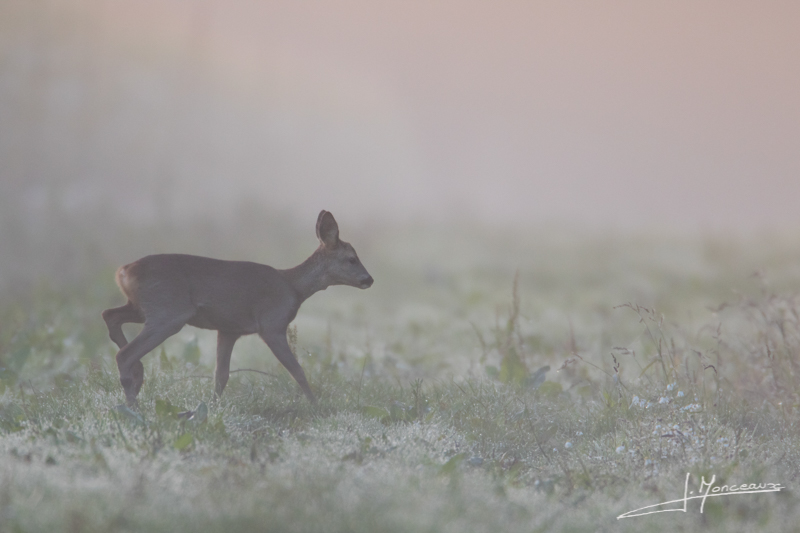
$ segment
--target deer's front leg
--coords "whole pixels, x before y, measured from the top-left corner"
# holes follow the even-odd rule
[[[304,393],[312,404],[316,403],[316,399],[310,388],[302,368],[292,352],[287,340],[285,327],[284,329],[277,329],[263,330],[258,334],[266,343],[272,351],[276,357],[290,373],[299,385]]]

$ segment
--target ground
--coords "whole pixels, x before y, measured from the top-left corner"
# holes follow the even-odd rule
[[[790,531],[800,518],[796,498],[800,459],[800,299],[800,246],[788,238],[537,236],[460,228],[438,232],[409,229],[347,235],[376,281],[369,291],[337,286],[312,297],[301,309],[291,334],[293,347],[320,402],[312,407],[258,337],[242,339],[234,350],[232,379],[220,401],[213,393],[214,335],[188,327],[145,358],[146,377],[138,412],[126,409],[100,311],[125,302],[113,284],[113,264],[105,255],[91,273],[64,281],[40,279],[3,302],[0,343],[0,531],[629,531]],[[714,478],[715,486],[768,483],[781,486],[781,492],[729,495],[688,502],[686,511],[618,519],[624,512],[683,497],[688,472],[692,491]],[[310,237],[289,254],[298,263],[315,245]],[[266,252],[253,258],[281,267],[292,266]]]

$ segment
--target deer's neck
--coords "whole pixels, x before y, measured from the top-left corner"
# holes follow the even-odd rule
[[[324,260],[318,252],[314,252],[311,256],[298,266],[281,271],[294,289],[300,297],[302,302],[318,291],[326,289],[329,285],[326,278]]]

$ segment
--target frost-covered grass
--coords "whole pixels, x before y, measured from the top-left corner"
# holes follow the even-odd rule
[[[297,316],[295,349],[320,400],[314,408],[257,337],[240,340],[233,354],[233,375],[221,401],[212,396],[214,334],[188,328],[148,356],[139,413],[118,408],[123,398],[100,310],[123,302],[111,280],[112,264],[99,276],[64,284],[44,283],[0,308],[0,531],[651,531],[790,531],[800,518],[795,496],[800,463],[800,250],[789,241],[756,241],[499,237],[466,230],[439,240],[429,232],[358,238],[348,235],[377,282],[370,291],[334,287],[308,301]],[[695,500],[688,511],[617,520],[620,513],[682,496],[687,471],[695,486],[715,474],[717,483],[781,483],[783,492],[708,499],[702,516]],[[177,416],[186,410],[199,411],[192,420]],[[289,264],[254,256],[279,267]]]

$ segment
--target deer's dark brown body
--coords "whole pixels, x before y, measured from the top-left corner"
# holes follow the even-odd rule
[[[337,223],[329,212],[323,210],[318,217],[317,230],[320,246],[306,261],[291,269],[279,270],[266,265],[242,261],[228,261],[182,254],[151,255],[117,269],[117,284],[128,299],[127,304],[103,312],[111,340],[120,348],[116,359],[127,403],[133,405],[143,382],[142,357],[187,325],[218,331],[215,391],[221,396],[228,380],[231,354],[235,342],[240,336],[257,333],[296,380],[310,401],[316,401],[302,369],[292,353],[286,337],[287,327],[295,317],[300,306],[309,296],[332,285],[348,285],[360,288],[369,288],[373,281],[350,244],[340,240]],[[122,323],[145,323],[142,331],[129,344],[122,331]]]

